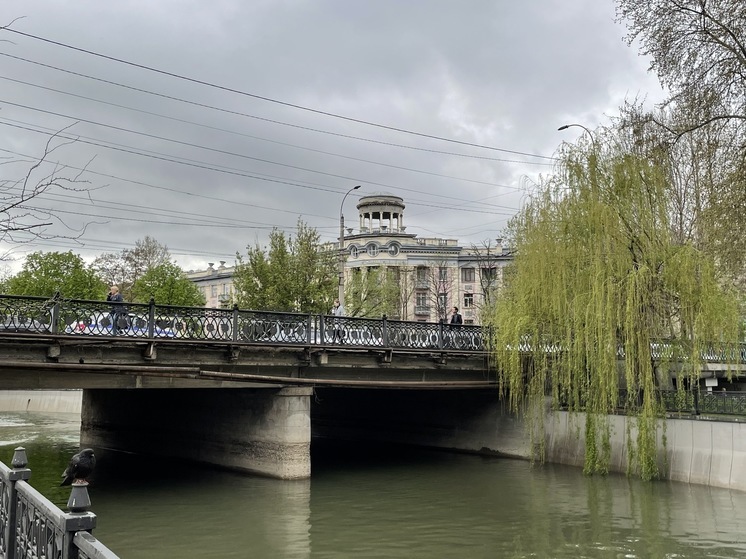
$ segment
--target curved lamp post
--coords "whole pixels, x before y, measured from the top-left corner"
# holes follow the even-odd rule
[[[344,222],[343,209],[344,203],[348,195],[353,191],[361,188],[361,185],[356,185],[349,190],[343,197],[340,207],[339,221],[340,225],[339,234],[338,275],[339,273],[338,284],[338,297],[341,305],[344,306]]]
[[[559,127],[557,131],[562,131],[567,129],[571,127],[577,127],[583,129],[587,133],[590,138],[593,145],[594,149],[596,148],[596,142],[595,137],[591,130],[585,126],[581,124],[574,123],[570,123]]]

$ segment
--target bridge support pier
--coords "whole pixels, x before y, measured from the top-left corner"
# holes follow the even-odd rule
[[[284,479],[301,479],[310,477],[310,398],[312,388],[287,388],[207,389],[139,389],[125,390],[87,389],[83,391],[81,419],[81,444],[96,449],[108,449],[187,459],[266,476]]]

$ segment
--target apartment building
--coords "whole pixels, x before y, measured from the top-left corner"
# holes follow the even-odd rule
[[[375,194],[361,197],[358,202],[358,227],[348,227],[344,232],[343,249],[345,284],[350,285],[354,274],[367,268],[384,269],[393,273],[400,287],[400,296],[404,298],[394,319],[431,322],[446,318],[451,307],[458,306],[466,324],[480,324],[480,311],[490,300],[502,280],[503,269],[512,259],[512,253],[503,248],[500,239],[494,239],[479,246],[462,246],[457,239],[420,237],[405,230],[404,219],[405,204],[403,198],[389,194]],[[186,274],[204,291],[208,307],[233,306],[232,276],[234,268],[225,266],[224,261],[216,269],[212,262],[206,270]]]

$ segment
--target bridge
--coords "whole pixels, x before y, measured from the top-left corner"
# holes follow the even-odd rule
[[[489,451],[515,455],[526,441],[505,436],[515,419],[507,415],[499,398],[495,367],[490,362],[489,339],[480,327],[466,325],[450,328],[445,324],[245,310],[190,308],[144,304],[112,305],[108,302],[36,297],[0,296],[0,374],[3,389],[82,389],[81,444],[96,448],[179,457],[269,476],[289,479],[310,477],[310,444],[312,437],[362,441],[382,441],[466,451]],[[746,354],[742,345],[737,356],[724,356],[715,350],[703,354],[702,378],[725,375],[734,362],[740,368]],[[652,345],[653,359],[669,359],[670,345]]]
[[[0,376],[4,390],[82,389],[81,444],[96,448],[97,455],[109,449],[186,458],[259,474],[288,479],[310,477],[310,437],[384,440],[463,450],[477,450],[495,447],[493,425],[501,411],[493,372],[481,327],[463,325],[451,329],[446,324],[243,310],[161,306],[154,303],[114,305],[101,301],[0,295]]]
[[[249,382],[299,386],[326,385],[341,386],[442,388],[446,387],[483,388],[494,384],[495,378],[488,366],[482,327],[465,325],[450,328],[446,324],[358,318],[229,309],[159,306],[154,303],[113,306],[107,302],[0,295],[0,364],[9,388],[68,388],[127,387],[133,379],[112,378],[112,374],[138,378],[139,387],[170,385],[180,378],[182,386],[209,386],[202,381]]]

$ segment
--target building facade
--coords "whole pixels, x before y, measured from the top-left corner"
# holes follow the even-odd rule
[[[209,263],[207,270],[195,271],[190,271],[186,273],[187,278],[196,284],[204,295],[206,301],[205,308],[232,307],[234,302],[233,292],[233,280],[234,266],[229,267],[225,266],[225,261],[220,261],[219,265],[216,269],[213,263]]]
[[[404,218],[405,205],[403,198],[389,194],[374,194],[361,197],[358,202],[358,227],[345,229],[342,256],[344,260],[345,302],[349,314],[356,314],[355,308],[359,308],[351,298],[364,296],[356,286],[360,286],[360,276],[375,273],[379,279],[397,287],[388,296],[396,299],[395,304],[388,306],[386,314],[394,319],[428,322],[446,320],[452,307],[458,307],[466,324],[481,324],[480,313],[488,305],[502,279],[503,269],[512,259],[512,253],[503,249],[500,238],[477,246],[461,246],[457,239],[419,237],[415,234],[407,233]],[[232,279],[234,268],[221,263],[217,269],[212,262],[206,271],[190,272],[186,275],[203,289],[208,307],[231,306],[234,301]]]

